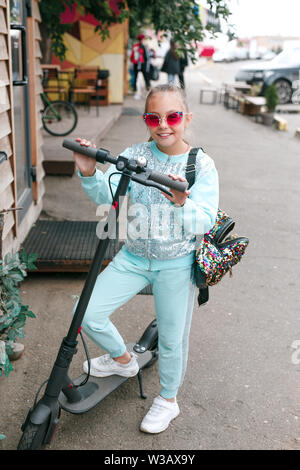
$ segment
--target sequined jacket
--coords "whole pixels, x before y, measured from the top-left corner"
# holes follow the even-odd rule
[[[199,149],[196,160],[196,178],[190,194],[183,207],[175,207],[159,190],[143,186],[131,180],[128,190],[127,213],[127,236],[125,240],[125,246],[131,253],[145,258],[165,260],[181,257],[191,254],[201,244],[201,236],[210,230],[214,224],[218,207],[219,198],[218,175],[213,160],[205,153]],[[157,147],[155,141],[135,145],[125,150],[122,154],[130,158],[145,157],[148,162],[147,167],[166,174],[172,173],[177,175],[184,176],[188,153],[172,156],[162,153]],[[104,175],[98,168],[92,177],[84,177],[79,173],[85,193],[98,205],[111,204],[112,200],[108,182],[109,176],[117,170],[112,164]],[[113,193],[117,186],[120,175],[111,175],[111,186]]]

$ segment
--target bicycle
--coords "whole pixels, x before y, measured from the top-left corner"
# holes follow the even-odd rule
[[[75,128],[77,124],[78,118],[77,112],[75,108],[71,103],[67,101],[59,100],[51,101],[47,96],[44,91],[41,95],[44,104],[44,108],[41,112],[43,127],[48,133],[54,136],[65,136],[71,133]]]

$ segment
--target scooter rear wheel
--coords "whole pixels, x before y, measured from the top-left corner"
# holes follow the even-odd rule
[[[47,422],[39,424],[36,424],[29,422],[24,429],[23,434],[20,440],[18,445],[17,450],[42,450],[45,446],[44,442],[46,435],[48,426]]]

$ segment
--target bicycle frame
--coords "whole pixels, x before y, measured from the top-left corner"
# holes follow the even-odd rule
[[[55,118],[60,119],[60,115],[57,113],[55,109],[52,105],[52,103],[47,96],[45,92],[44,91],[41,95],[44,105],[44,110],[41,112],[44,113],[46,106],[49,106],[55,117]],[[43,118],[45,118],[44,115],[45,114],[43,114]]]

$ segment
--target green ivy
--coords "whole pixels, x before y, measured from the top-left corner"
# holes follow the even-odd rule
[[[38,254],[26,254],[23,250],[19,253],[12,254],[8,253],[4,258],[4,260],[0,260],[0,377],[3,373],[7,377],[12,369],[13,369],[8,356],[13,353],[13,345],[17,337],[22,338],[26,337],[23,328],[26,322],[27,317],[35,318],[34,313],[30,310],[28,305],[23,304],[20,297],[19,285],[27,275],[27,269],[32,270],[36,269],[35,262],[37,258]]]

